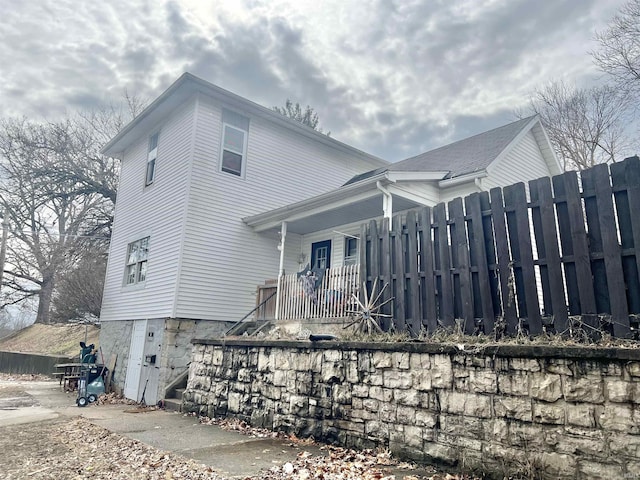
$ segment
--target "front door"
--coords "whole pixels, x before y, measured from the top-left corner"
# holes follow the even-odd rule
[[[325,240],[327,241],[316,242],[312,244],[311,251],[311,269],[317,269],[324,270],[330,268],[331,250],[331,240]]]

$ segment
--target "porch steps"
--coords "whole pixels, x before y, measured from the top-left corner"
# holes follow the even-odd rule
[[[169,385],[165,391],[164,405],[166,410],[168,410],[180,412],[181,410],[183,393],[185,392],[188,378],[188,371],[186,371]]]
[[[273,322],[269,320],[253,320],[240,323],[236,325],[226,333],[226,336],[255,336],[261,332],[267,333],[273,326]]]
[[[186,388],[179,388],[174,390],[173,397],[169,398],[165,398],[164,401],[165,409],[167,410],[180,412],[182,403],[182,396]]]

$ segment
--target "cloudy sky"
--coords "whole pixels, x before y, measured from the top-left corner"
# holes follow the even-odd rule
[[[91,108],[122,97],[124,90],[151,100],[171,84],[185,70],[265,106],[283,105],[286,98],[313,106],[319,114],[322,127],[334,137],[392,162],[514,120],[514,109],[525,106],[529,92],[555,78],[586,86],[602,81],[587,52],[595,48],[594,32],[603,29],[625,0],[383,0],[373,1],[329,0],[113,0],[106,2],[71,0],[0,0],[0,95],[1,115],[26,116],[35,120],[53,119],[77,109]]]

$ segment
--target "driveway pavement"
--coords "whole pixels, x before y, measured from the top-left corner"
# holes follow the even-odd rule
[[[301,449],[284,440],[267,438],[255,438],[235,432],[225,431],[217,426],[200,424],[196,418],[162,410],[145,411],[133,405],[92,405],[82,408],[75,406],[75,394],[63,392],[56,381],[46,382],[8,382],[0,380],[0,427],[81,416],[96,424],[116,433],[135,439],[162,450],[173,452],[213,467],[225,476],[242,478],[258,474],[262,470],[294,460]],[[305,444],[304,449],[315,454],[321,453],[317,447]]]

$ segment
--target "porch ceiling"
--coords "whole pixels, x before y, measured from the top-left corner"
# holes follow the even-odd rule
[[[305,234],[328,229],[351,223],[368,221],[373,218],[377,218],[382,217],[383,213],[382,206],[382,195],[378,195],[373,197],[368,198],[334,208],[330,210],[311,214],[291,221],[287,220],[287,231],[292,233],[301,234]],[[422,205],[414,201],[397,196],[393,196],[393,207],[394,211],[400,211],[418,207]],[[274,227],[269,230],[280,231],[280,225]]]

